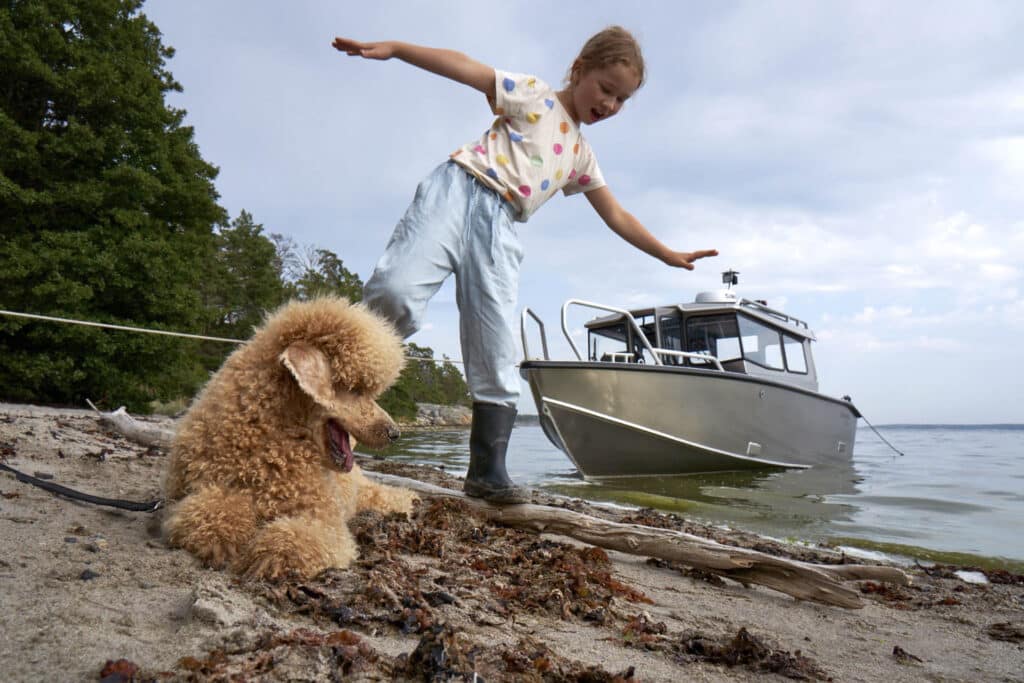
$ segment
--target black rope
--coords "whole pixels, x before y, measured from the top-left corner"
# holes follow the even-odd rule
[[[99,497],[77,491],[52,482],[46,481],[21,472],[0,462],[0,469],[13,473],[20,482],[28,483],[53,493],[72,499],[99,505],[139,512],[153,513],[163,507],[164,500],[160,499],[146,502],[139,502]]]
[[[904,456],[905,454],[894,446],[887,440],[882,435],[859,410],[855,412],[857,416],[864,420],[864,421],[878,437],[896,453],[900,456]],[[848,395],[844,395],[842,398],[846,401],[852,403],[852,398]]]
[[[901,451],[894,447],[889,441],[885,439],[879,431],[866,419],[862,414],[861,417],[881,440],[900,456],[906,455]]]

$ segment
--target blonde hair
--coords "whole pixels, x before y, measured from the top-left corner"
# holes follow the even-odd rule
[[[574,79],[593,70],[617,64],[622,64],[635,70],[639,78],[638,88],[643,85],[645,78],[645,65],[640,45],[632,34],[624,28],[616,25],[608,27],[589,38],[567,72],[565,82],[570,85],[574,85]]]

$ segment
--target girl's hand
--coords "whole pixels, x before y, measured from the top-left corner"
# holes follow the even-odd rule
[[[718,255],[718,251],[714,249],[700,250],[692,252],[671,252],[667,257],[663,259],[665,263],[671,266],[680,267],[689,270],[694,270],[693,262],[702,258],[716,256]]]
[[[346,38],[336,37],[332,43],[333,47],[338,50],[344,52],[350,56],[360,56],[367,59],[386,60],[394,56],[395,50],[395,43],[390,41],[374,42],[365,43]]]

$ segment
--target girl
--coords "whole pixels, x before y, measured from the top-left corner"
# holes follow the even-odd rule
[[[363,290],[366,305],[393,321],[404,338],[418,331],[427,303],[450,274],[455,273],[463,361],[473,402],[469,466],[464,486],[465,494],[495,503],[529,502],[529,491],[513,484],[506,471],[505,458],[519,394],[515,332],[519,266],[523,255],[514,222],[524,222],[560,188],[566,196],[582,192],[603,221],[627,242],[669,265],[692,270],[694,260],[718,254],[715,249],[681,253],[665,246],[619,204],[605,183],[595,157],[579,128],[613,117],[644,81],[644,62],[637,41],[622,27],[609,27],[589,39],[570,68],[564,88],[556,92],[537,77],[497,70],[458,52],[391,41],[364,43],[338,36],[332,46],[348,55],[380,60],[395,58],[482,91],[497,118],[482,137],[464,144],[423,181]]]

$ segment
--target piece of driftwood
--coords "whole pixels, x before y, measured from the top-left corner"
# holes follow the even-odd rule
[[[128,439],[145,446],[153,446],[163,448],[170,448],[174,435],[173,431],[137,420],[128,413],[123,406],[112,412],[100,411],[92,402],[87,399],[88,404],[100,417],[101,424],[120,433]]]
[[[559,534],[593,545],[634,555],[653,557],[702,569],[747,584],[762,585],[800,599],[849,608],[860,608],[863,604],[857,592],[841,583],[845,580],[875,580],[907,585],[910,578],[898,568],[878,565],[821,565],[790,560],[747,549],[729,546],[679,531],[608,521],[562,508],[529,504],[497,506],[466,496],[461,492],[408,478],[365,470],[367,476],[380,482],[407,488],[430,497],[447,497],[462,500],[488,519],[497,523],[534,532]],[[146,446],[170,447],[174,431],[135,420],[122,408],[110,413],[99,411],[90,402],[90,406],[99,413],[102,423],[131,439]]]
[[[383,483],[407,488],[428,496],[456,498],[464,501],[491,521],[517,528],[562,535],[594,545],[635,555],[648,556],[701,568],[745,584],[760,584],[800,599],[849,608],[863,607],[858,592],[841,584],[843,580],[869,579],[907,585],[910,578],[898,568],[872,565],[822,565],[794,561],[746,549],[729,546],[683,532],[604,520],[562,508],[529,504],[498,506],[467,497],[461,492],[403,477],[366,471],[367,476]]]

